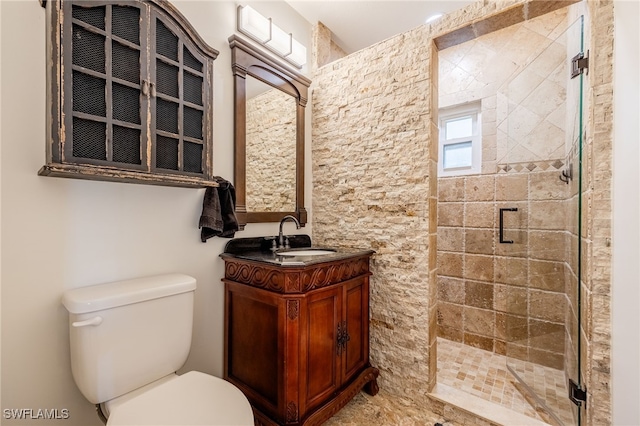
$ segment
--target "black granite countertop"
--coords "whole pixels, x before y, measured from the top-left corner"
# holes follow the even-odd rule
[[[311,239],[308,235],[302,234],[300,235],[291,235],[287,236],[291,248],[272,251],[272,247],[274,236],[262,237],[238,238],[231,240],[226,244],[224,253],[219,255],[223,258],[234,258],[255,261],[283,267],[296,267],[347,259],[375,253],[373,250],[361,250],[329,248],[312,246]],[[279,255],[277,251],[283,251],[310,250],[327,250],[333,252],[328,254],[308,256],[303,255],[297,256],[287,256]]]

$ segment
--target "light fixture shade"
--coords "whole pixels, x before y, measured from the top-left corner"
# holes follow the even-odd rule
[[[238,30],[243,33],[263,43],[265,43],[269,41],[271,37],[271,20],[263,16],[250,6],[238,6]]]
[[[296,40],[292,38],[291,54],[287,55],[285,59],[297,66],[302,67],[306,63],[307,55],[306,47]]]
[[[292,34],[286,32],[277,26],[271,23],[271,40],[265,43],[267,46],[283,56],[289,55],[291,52],[292,38]]]
[[[292,34],[285,31],[273,23],[271,18],[266,18],[250,6],[245,6],[239,5],[237,9],[237,30],[266,47],[271,51],[282,57],[288,62],[299,68],[306,64],[307,56],[306,47],[302,44],[293,38]]]

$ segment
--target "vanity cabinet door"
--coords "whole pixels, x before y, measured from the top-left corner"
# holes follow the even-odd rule
[[[343,365],[341,383],[347,382],[364,368],[368,364],[369,346],[369,336],[368,327],[369,315],[368,302],[369,292],[368,277],[363,277],[348,282],[343,285],[343,289],[344,333],[341,337],[343,357],[342,363]]]
[[[285,301],[277,295],[268,291],[228,281],[225,285],[225,348],[224,377],[243,391],[254,405],[258,405],[266,413],[274,418],[283,419],[284,369],[285,360],[284,355],[284,320],[286,316]]]
[[[306,410],[312,409],[326,401],[327,397],[334,393],[358,374],[368,365],[368,342],[368,277],[361,277],[347,282],[338,286],[310,293],[307,297],[305,316],[302,320],[302,348],[307,352],[300,358],[306,361],[306,371],[302,373],[301,388]]]
[[[151,91],[150,102],[152,138],[151,144],[152,156],[150,163],[152,172],[188,175],[209,178],[210,165],[207,129],[211,119],[209,115],[210,101],[209,79],[207,75],[207,56],[198,52],[197,48],[187,35],[176,26],[165,13],[155,7],[151,12],[150,31],[150,73]]]
[[[301,381],[301,398],[305,404],[304,410],[307,411],[314,408],[327,400],[327,398],[339,389],[341,377],[340,358],[341,348],[338,344],[338,329],[342,322],[342,287],[333,287],[308,294],[306,301],[306,307],[302,321],[302,346],[306,353],[302,358],[304,360]]]

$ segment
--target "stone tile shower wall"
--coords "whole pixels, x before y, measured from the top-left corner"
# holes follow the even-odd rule
[[[481,105],[483,140],[482,176],[439,178],[438,260],[439,266],[438,293],[438,336],[558,369],[564,369],[566,336],[571,334],[566,322],[568,302],[564,279],[575,275],[576,265],[570,261],[570,229],[566,211],[578,212],[568,202],[570,190],[558,177],[567,162],[567,147],[571,139],[566,133],[566,41],[563,35],[568,26],[567,9],[560,9],[537,18],[496,31],[459,45],[440,51],[440,107],[479,100]],[[514,240],[515,244],[498,244],[498,209],[516,207],[518,212],[505,212],[506,239]]]
[[[247,154],[246,179],[246,198],[248,211],[295,211],[296,193],[295,183],[296,179],[296,163],[295,159],[296,145],[296,103],[294,98],[277,89],[271,89],[247,100],[246,105],[246,150]]]
[[[565,336],[565,318],[567,307],[567,297],[565,291],[565,266],[567,233],[564,206],[567,196],[567,186],[558,179],[558,170],[534,172],[446,178],[439,179],[438,234],[438,262],[439,266],[438,289],[438,336],[491,351],[559,369],[564,368]],[[518,212],[505,212],[505,238],[514,240],[514,244],[499,244],[497,227],[499,208],[518,207]]]

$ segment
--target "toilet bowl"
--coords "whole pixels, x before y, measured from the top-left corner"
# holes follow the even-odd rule
[[[108,426],[129,425],[253,425],[254,421],[251,407],[247,399],[239,389],[225,380],[197,371],[190,371],[179,376],[175,373],[185,362],[190,349],[193,317],[193,300],[196,284],[195,278],[180,274],[169,274],[79,288],[64,293],[62,303],[69,312],[70,339],[72,372],[76,384],[87,400],[99,406]]]
[[[221,379],[196,371],[190,371],[145,391],[131,398],[122,397],[124,401],[112,401],[105,413],[108,417],[107,426],[142,425],[156,426],[167,425],[253,425],[253,418],[250,405],[245,397],[236,387]]]

